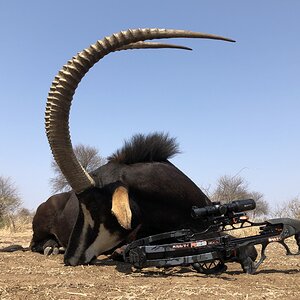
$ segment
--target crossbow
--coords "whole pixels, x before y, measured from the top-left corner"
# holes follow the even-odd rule
[[[201,224],[207,224],[207,228],[203,231],[197,231],[190,229],[184,229],[153,235],[134,241],[127,246],[123,254],[125,261],[131,263],[135,268],[140,269],[148,267],[158,267],[191,266],[200,273],[209,274],[219,274],[226,271],[228,262],[239,262],[242,268],[245,273],[254,274],[258,268],[266,258],[265,249],[271,243],[278,242],[286,249],[286,255],[300,255],[300,220],[285,218],[270,219],[263,222],[251,222],[245,212],[256,208],[255,200],[249,199],[244,200],[237,200],[227,204],[222,204],[219,202],[213,202],[212,205],[204,207],[193,207],[191,214],[193,218],[201,220]],[[235,237],[229,234],[236,230],[250,227],[255,227],[259,233],[253,235],[242,237]],[[261,245],[261,253],[260,257],[257,261],[251,257],[249,249],[257,245]],[[297,253],[293,253],[285,242],[286,239],[293,236],[295,238],[298,249]]]

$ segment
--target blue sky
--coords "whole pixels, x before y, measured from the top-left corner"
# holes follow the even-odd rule
[[[97,147],[105,158],[122,145],[124,140],[139,132],[164,131],[177,138],[183,152],[171,161],[180,168],[201,187],[213,187],[218,177],[225,174],[233,175],[239,172],[248,181],[250,189],[261,192],[272,205],[299,195],[300,169],[299,155],[300,149],[299,133],[300,129],[300,23],[300,2],[296,0],[278,1],[274,0],[182,1],[83,1],[0,1],[1,66],[0,79],[0,175],[9,176],[15,181],[26,207],[34,209],[51,195],[49,179],[52,175],[51,156],[44,129],[44,111],[48,90],[54,77],[63,64],[79,51],[107,35],[129,28],[151,27],[185,29],[217,34],[236,39],[236,44],[218,41],[177,39],[172,41],[192,47],[194,51],[164,50],[145,50],[121,52],[108,56],[91,70],[78,87],[71,113],[71,131],[73,144],[82,143]]]

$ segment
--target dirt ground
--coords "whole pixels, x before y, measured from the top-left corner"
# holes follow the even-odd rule
[[[11,299],[89,299],[219,299],[300,299],[300,256],[289,257],[285,256],[285,252],[280,244],[271,244],[267,254],[268,258],[255,275],[248,275],[243,273],[239,264],[234,263],[228,264],[228,270],[223,274],[215,276],[208,276],[200,274],[189,268],[155,269],[157,268],[146,269],[141,272],[136,272],[128,264],[111,261],[101,256],[98,265],[70,267],[63,266],[63,255],[45,257],[36,253],[26,252],[0,253],[0,300]],[[25,232],[13,233],[5,231],[0,231],[0,248],[13,244],[20,244],[28,247],[31,236],[31,230]]]

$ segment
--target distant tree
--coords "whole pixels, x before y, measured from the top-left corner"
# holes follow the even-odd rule
[[[34,213],[28,209],[23,207],[22,207],[17,211],[16,215],[17,213],[17,217],[26,219],[27,218],[32,218],[34,215]]]
[[[246,199],[249,195],[247,182],[242,177],[238,176],[234,176],[224,175],[225,176],[221,176],[217,181],[217,184],[215,189],[213,193],[212,194],[212,199],[215,201],[220,201],[224,203],[226,203],[239,199]]]
[[[105,163],[105,159],[101,157],[98,150],[94,147],[86,145],[79,144],[74,147],[74,151],[75,155],[86,171],[91,172]],[[53,193],[69,191],[71,188],[68,183],[66,179],[62,173],[56,162],[53,159],[51,166],[55,175],[54,177],[50,179],[50,184],[52,188]]]
[[[288,202],[288,208],[291,213],[292,217],[295,218],[300,219],[300,201],[299,197],[296,197],[294,198]]]
[[[22,202],[17,188],[15,184],[11,179],[12,178],[0,176],[0,220],[2,223],[5,216],[9,216],[15,213],[17,209],[21,206]]]
[[[269,203],[265,200],[263,199],[264,195],[262,193],[258,192],[253,192],[249,193],[249,198],[254,200],[256,203],[256,208],[250,213],[251,212],[247,213],[251,216],[252,219],[256,219],[260,217],[268,215],[270,210],[269,205]]]
[[[293,218],[300,219],[300,201],[299,197],[297,197],[285,202],[283,202],[277,205],[272,214],[275,217],[281,218],[284,217],[288,217]]]
[[[205,186],[201,185],[200,187],[201,189],[208,198],[213,200],[213,195],[212,186],[213,185],[209,184]]]
[[[14,225],[14,229],[16,229],[16,225],[22,228],[24,228],[25,225],[32,224],[32,221],[34,216],[34,212],[33,212],[26,208],[22,207],[21,208],[17,210],[17,211],[14,215],[14,219],[15,223]]]

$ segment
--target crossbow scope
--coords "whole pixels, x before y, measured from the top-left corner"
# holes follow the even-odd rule
[[[212,206],[201,207],[201,208],[194,206],[191,213],[192,217],[196,219],[198,218],[202,218],[214,216],[219,216],[226,215],[231,213],[235,213],[242,212],[255,209],[256,208],[256,204],[254,200],[252,199],[247,199],[243,200],[237,200],[233,201],[230,203],[226,204],[222,204],[219,202],[212,202]]]

